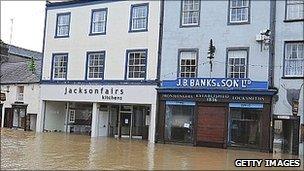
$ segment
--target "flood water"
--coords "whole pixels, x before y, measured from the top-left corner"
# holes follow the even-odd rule
[[[164,144],[153,144],[146,141],[138,140],[107,138],[94,138],[84,135],[76,135],[61,133],[44,133],[26,132],[19,130],[5,129],[1,129],[1,170],[6,169],[99,169],[129,169],[133,170],[152,169],[158,169],[166,170],[181,169],[188,170],[197,169],[201,170],[208,169],[237,169],[244,170],[244,168],[234,168],[234,161],[241,158],[250,159],[256,158],[260,159],[283,158],[297,158],[296,156],[272,154],[252,151],[245,151],[239,150],[198,147],[176,145]],[[303,161],[300,168],[278,168],[283,170],[292,169],[303,170]]]

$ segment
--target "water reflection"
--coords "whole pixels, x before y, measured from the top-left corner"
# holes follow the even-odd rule
[[[70,135],[62,133],[41,133],[27,132],[15,130],[1,129],[1,169],[116,169],[127,169],[131,170],[148,169],[160,169],[164,170],[181,169],[187,170],[194,169],[236,169],[234,166],[234,160],[238,158],[245,158],[249,159],[256,158],[262,159],[277,158],[293,158],[296,156],[284,155],[275,155],[251,151],[231,150],[211,148],[196,147],[162,144],[153,144],[146,141],[108,138],[93,138],[83,135]],[[301,167],[296,169],[303,170],[303,161]],[[290,168],[292,171],[296,168]],[[289,168],[281,168],[285,170]]]

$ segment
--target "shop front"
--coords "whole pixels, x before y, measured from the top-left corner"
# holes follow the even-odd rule
[[[271,151],[271,100],[276,91],[268,89],[267,82],[255,82],[250,80],[228,79],[211,79],[197,78],[195,79],[179,79],[172,81],[163,81],[162,86],[158,89],[159,103],[158,124],[157,141],[164,143],[179,143],[197,146],[203,146],[225,148],[229,147],[248,148],[264,151]],[[235,83],[230,86],[226,85],[221,85],[221,83],[230,81]],[[207,85],[202,84],[210,80],[211,84]]]
[[[156,101],[156,86],[138,86],[106,85],[42,85],[42,92],[45,91],[47,93],[42,93],[41,110],[42,115],[38,116],[38,131],[55,132],[63,132],[77,134],[85,134],[94,137],[107,137],[124,138],[147,139],[154,142]]]

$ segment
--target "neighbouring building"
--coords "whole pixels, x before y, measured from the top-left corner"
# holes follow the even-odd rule
[[[275,37],[275,45],[274,84],[279,90],[275,99],[273,111],[274,117],[274,144],[280,148],[283,153],[298,154],[298,150],[303,156],[303,141],[304,131],[299,136],[300,128],[304,129],[304,110],[303,112],[304,105],[303,101],[304,91],[304,1],[277,1],[276,4]],[[302,142],[300,147],[298,142]],[[302,136],[302,141],[300,137],[300,136]]]
[[[181,143],[202,146],[226,148],[231,147],[256,149],[262,151],[272,151],[272,110],[273,96],[278,92],[269,81],[270,54],[270,46],[269,42],[270,36],[271,19],[270,10],[274,2],[266,1],[233,0],[225,1],[208,1],[184,0],[182,1],[164,1],[164,12],[160,79],[162,83],[158,89],[159,101],[159,108],[157,132],[157,141],[164,143]]]
[[[21,128],[25,130],[31,130],[35,131],[36,129],[37,114],[39,113],[40,90],[40,86],[39,84],[40,80],[41,66],[41,62],[42,54],[38,52],[33,51],[11,45],[5,44],[7,51],[2,53],[3,48],[1,45],[1,62],[0,67],[1,71],[0,76],[0,82],[1,96],[5,97],[1,103],[1,126],[11,128]]]
[[[93,137],[103,136],[148,139],[153,142],[155,135],[155,123],[156,113],[158,49],[160,14],[160,1],[70,1],[66,2],[48,3],[46,8],[41,90],[40,116],[38,116],[37,131],[53,131],[91,135]]]

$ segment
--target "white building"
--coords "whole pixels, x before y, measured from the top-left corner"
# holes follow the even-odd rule
[[[58,131],[91,134],[92,137],[103,136],[140,138],[154,141],[156,109],[156,85],[157,71],[160,10],[160,1],[70,1],[46,4],[46,13],[44,39],[41,93],[41,110],[37,123],[38,131]]]
[[[1,123],[1,127],[14,128],[20,128],[26,130],[30,130],[35,131],[36,129],[37,114],[39,113],[40,89],[40,84],[39,86],[40,78],[41,58],[42,54],[41,53],[25,49],[11,45],[6,45],[8,48],[8,53],[2,54],[2,50],[3,46],[1,44],[0,83],[0,87],[2,96],[6,99],[1,99],[0,106],[1,115],[0,118]],[[29,64],[30,62],[34,63],[35,68],[29,68]],[[31,58],[36,60],[30,61]]]

